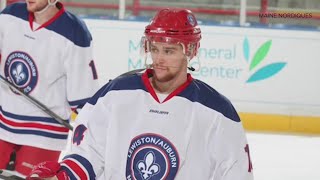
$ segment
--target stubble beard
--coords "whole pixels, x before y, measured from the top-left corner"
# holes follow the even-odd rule
[[[161,83],[168,82],[175,78],[175,75],[171,73],[166,74],[165,76],[159,77],[155,74],[155,80]]]
[[[160,76],[157,76],[156,70],[153,71],[155,71],[154,73],[154,77],[157,82],[163,83],[168,82],[174,79],[178,73],[178,71],[176,72],[171,72],[169,68],[168,67],[165,71],[165,74]]]
[[[27,10],[30,12],[34,12],[32,13],[37,12],[38,12],[44,9],[48,4],[46,3],[44,4],[34,6],[33,4],[33,6],[27,5]]]

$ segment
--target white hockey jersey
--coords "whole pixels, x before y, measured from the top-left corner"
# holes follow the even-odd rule
[[[33,22],[34,16],[26,10],[26,3],[18,3],[8,6],[0,15],[0,48],[1,64],[0,74],[28,94],[41,102],[63,118],[68,120],[70,118],[71,108],[75,108],[84,104],[99,88],[92,55],[92,49],[91,45],[92,37],[84,23],[73,15],[65,11],[61,3],[56,4],[61,8],[57,15],[40,27]],[[4,84],[0,83],[0,139],[17,144],[33,146],[53,150],[61,150],[65,148],[68,130],[46,114]]]
[[[78,124],[74,132],[70,152],[61,163],[62,169],[66,171],[71,179],[132,180],[174,180],[249,180],[253,179],[248,146],[244,130],[236,111],[230,102],[223,96],[203,82],[195,79],[188,75],[188,81],[168,96],[164,101],[160,103],[148,79],[152,72],[149,68],[143,75],[133,75],[116,79],[110,82],[100,89],[92,99],[87,103],[78,116],[76,122]]]

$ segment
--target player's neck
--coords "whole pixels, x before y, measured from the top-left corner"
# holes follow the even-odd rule
[[[56,15],[59,11],[59,9],[55,6],[50,6],[48,9],[41,13],[34,13],[34,22],[35,22],[41,25],[48,21]]]
[[[177,77],[169,81],[163,82],[157,81],[156,78],[152,77],[150,79],[151,84],[155,91],[155,92],[165,94],[169,94],[171,93],[187,81],[187,73],[181,72],[180,74],[176,76]]]

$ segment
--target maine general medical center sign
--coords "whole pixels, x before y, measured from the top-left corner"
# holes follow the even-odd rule
[[[191,75],[204,81],[229,98],[236,106],[239,111],[249,112],[305,115],[320,116],[320,31],[302,31],[283,29],[241,28],[237,27],[205,26],[200,26],[203,33],[198,58],[192,60],[191,65],[197,70]],[[147,22],[118,21],[85,19],[94,39],[94,54],[101,83],[105,83],[109,79],[111,79],[124,72],[144,67],[144,61],[140,56],[140,40]]]

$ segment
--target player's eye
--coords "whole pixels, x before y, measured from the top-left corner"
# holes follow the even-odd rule
[[[151,49],[152,54],[153,53],[157,53],[158,51],[158,49],[153,47]]]
[[[174,53],[174,51],[169,49],[167,49],[166,51],[165,49],[165,54],[168,55],[170,55]]]

